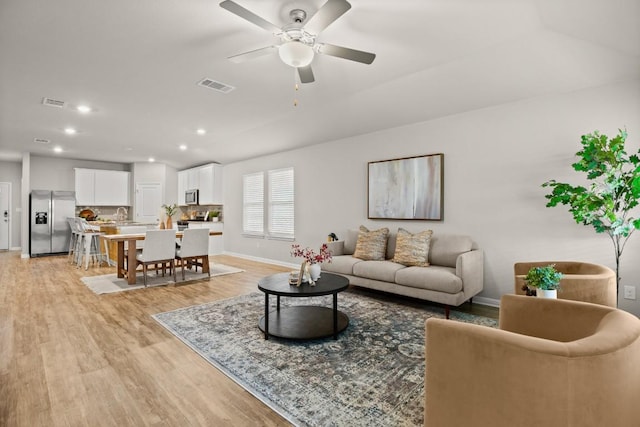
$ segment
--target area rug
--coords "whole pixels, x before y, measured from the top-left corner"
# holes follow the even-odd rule
[[[293,424],[299,426],[423,426],[425,356],[424,345],[424,324],[428,317],[444,318],[442,309],[413,306],[385,301],[357,291],[339,293],[338,308],[350,317],[349,327],[334,340],[330,338],[310,341],[294,341],[271,337],[266,342],[257,324],[264,311],[264,294],[256,293],[153,315],[158,322],[209,362]],[[316,298],[281,298],[282,306],[305,304],[331,306],[331,296]],[[497,322],[493,319],[452,311],[450,319],[495,327]],[[271,297],[273,309],[277,298]]]
[[[90,289],[97,294],[113,293],[144,288],[142,272],[139,272],[135,285],[128,285],[126,278],[118,278],[115,273],[106,275],[86,277],[81,278],[82,282]],[[176,273],[177,282],[173,282],[173,276],[169,274],[163,276],[152,271],[148,273],[147,287],[164,286],[173,284],[178,285],[204,279],[208,279],[208,275],[200,270],[191,270],[185,269],[185,281],[182,280],[181,268],[177,268]],[[219,276],[243,272],[244,270],[218,263],[210,263],[210,269],[211,277]]]

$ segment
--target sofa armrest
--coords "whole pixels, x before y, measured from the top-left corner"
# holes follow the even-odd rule
[[[558,422],[566,409],[567,368],[563,355],[566,350],[564,344],[525,336],[488,327],[449,320],[430,318],[426,323],[425,427],[474,425],[481,426],[498,425],[521,426],[570,425]],[[550,409],[543,411],[534,410],[541,404]]]
[[[344,241],[332,241],[327,243],[328,249],[332,256],[339,256],[344,255]]]
[[[456,261],[456,275],[462,279],[463,283],[463,292],[467,298],[470,298],[482,291],[484,280],[484,251],[477,249],[460,254]]]

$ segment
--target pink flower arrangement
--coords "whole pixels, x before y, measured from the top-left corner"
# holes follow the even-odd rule
[[[294,257],[300,257],[304,258],[307,263],[312,264],[320,263],[325,262],[331,262],[332,256],[328,249],[328,244],[323,244],[321,245],[319,253],[314,252],[314,250],[307,247],[303,249],[299,244],[293,244],[291,250],[291,255]]]

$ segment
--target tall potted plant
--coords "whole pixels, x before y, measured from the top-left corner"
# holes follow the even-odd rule
[[[545,196],[548,200],[547,207],[554,207],[560,204],[569,206],[569,210],[577,224],[591,225],[597,233],[607,233],[613,243],[616,268],[616,285],[618,294],[620,279],[620,260],[626,243],[635,230],[640,229],[640,220],[631,216],[632,210],[639,205],[640,197],[640,150],[635,154],[628,156],[625,150],[627,134],[626,130],[619,130],[618,136],[610,138],[596,131],[581,137],[582,149],[576,153],[578,161],[572,164],[573,170],[587,174],[587,180],[591,181],[590,187],[577,186],[552,180],[545,182],[542,187],[551,187],[553,191]]]

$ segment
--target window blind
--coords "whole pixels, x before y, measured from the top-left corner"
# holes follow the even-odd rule
[[[261,172],[251,174],[243,175],[243,233],[253,235],[264,235],[264,174]]]
[[[268,227],[268,233],[270,237],[292,239],[294,238],[294,172],[293,168],[288,168],[268,171],[268,186],[269,204]]]

